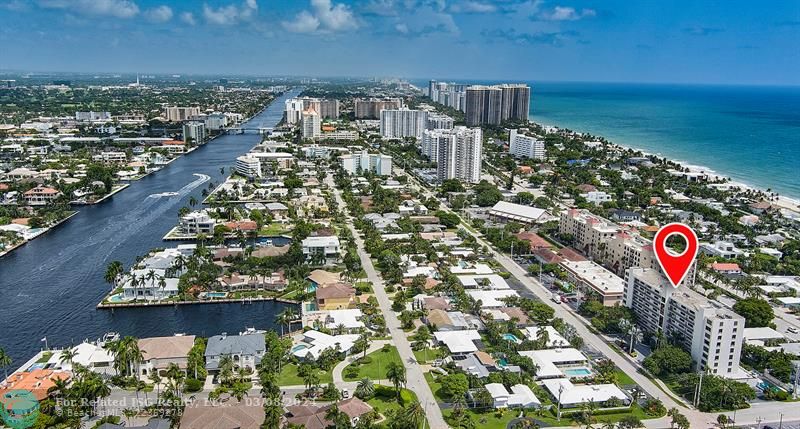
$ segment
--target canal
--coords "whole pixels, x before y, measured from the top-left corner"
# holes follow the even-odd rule
[[[110,331],[138,337],[169,335],[180,332],[204,336],[225,332],[236,333],[250,327],[273,330],[275,316],[287,305],[270,301],[247,304],[218,304],[106,310],[96,310],[95,306],[112,287],[102,279],[109,261],[119,260],[128,268],[137,258],[154,248],[171,246],[161,238],[176,224],[180,207],[187,206],[190,196],[202,201],[202,191],[211,182],[218,184],[224,180],[236,158],[258,143],[262,136],[255,134],[222,135],[155,173],[133,183],[126,189],[101,204],[78,207],[79,213],[62,225],[0,259],[0,344],[19,365],[45,346],[41,340],[46,337],[50,347],[62,347],[88,339],[93,340]],[[273,127],[281,120],[285,99],[296,96],[300,90],[292,90],[276,99],[264,110],[249,121],[248,126]]]

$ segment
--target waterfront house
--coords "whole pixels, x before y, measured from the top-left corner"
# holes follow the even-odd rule
[[[313,291],[322,286],[329,284],[336,283],[340,281],[340,275],[341,274],[318,269],[314,269],[306,278],[310,283],[309,291]]]
[[[282,203],[278,202],[271,202],[265,204],[265,208],[268,213],[272,216],[275,221],[281,221],[288,217],[289,213],[288,207]]]
[[[135,269],[131,271],[129,276],[123,277],[122,284],[123,293],[122,297],[124,301],[139,300],[154,301],[166,299],[178,294],[179,290],[178,288],[179,278],[167,277],[166,270],[160,269]],[[149,276],[152,271],[153,277]],[[134,282],[133,278],[137,279]]]
[[[340,334],[345,333],[355,333],[365,328],[365,324],[360,320],[363,316],[362,311],[356,308],[357,309],[341,309],[328,311],[324,321],[326,329],[335,330],[339,330],[340,328],[344,328],[344,332],[339,332]]]
[[[23,193],[26,203],[31,206],[42,206],[53,203],[61,194],[58,190],[40,185],[33,188]]]
[[[319,310],[327,310],[346,309],[355,304],[355,290],[350,284],[341,282],[329,284],[317,288],[315,292],[316,296],[316,305]]]
[[[308,330],[303,333],[303,337],[300,343],[296,345],[291,349],[294,356],[301,359],[316,360],[325,349],[335,349],[342,353],[346,353],[350,351],[359,337],[359,334],[330,335],[316,330]]]
[[[188,353],[194,345],[195,335],[176,335],[167,337],[157,337],[143,338],[138,340],[138,344],[143,356],[143,360],[139,367],[140,376],[146,377],[154,371],[158,371],[160,375],[164,375],[168,366],[173,363],[186,372],[188,364]]]
[[[178,426],[179,429],[260,429],[265,419],[264,405],[259,401],[231,401],[224,403],[212,403],[208,401],[195,401],[185,407]]]
[[[206,367],[209,371],[214,371],[218,370],[221,359],[225,356],[230,356],[233,362],[234,370],[241,368],[245,368],[255,371],[256,367],[261,361],[265,352],[265,348],[264,335],[257,333],[249,333],[245,335],[230,335],[224,334],[209,337],[205,351]]]
[[[217,220],[211,217],[207,209],[203,209],[203,210],[191,212],[180,218],[180,229],[182,233],[191,235],[200,234],[210,235],[214,233],[214,229],[217,224]]]
[[[51,363],[57,359],[57,363],[63,370],[72,370],[76,364],[102,375],[112,376],[116,375],[116,371],[114,367],[114,355],[108,350],[97,344],[86,341],[70,349],[74,355],[70,362],[61,362],[61,353],[54,353],[50,360]]]
[[[55,380],[69,381],[73,377],[71,373],[67,371],[47,369],[35,369],[30,371],[17,372],[11,375],[0,384],[0,398],[6,394],[18,390],[29,391],[40,401],[49,396],[48,390],[55,386]]]
[[[287,422],[308,429],[325,429],[331,427],[333,423],[325,417],[333,405],[327,405],[323,406],[307,404],[302,404],[298,405],[292,405],[287,407]],[[360,417],[372,411],[372,407],[357,397],[353,397],[348,399],[340,401],[336,404],[338,410],[348,416],[350,420],[350,424],[353,428],[358,424]]]

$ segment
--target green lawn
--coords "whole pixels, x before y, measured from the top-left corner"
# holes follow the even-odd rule
[[[305,385],[304,381],[297,373],[298,365],[291,363],[284,365],[277,379],[277,384],[280,386],[284,386]],[[325,385],[332,382],[332,374],[330,371],[324,372],[320,370],[319,373],[320,384]]]
[[[359,380],[363,378],[368,378],[372,380],[386,379],[386,368],[390,362],[395,362],[403,364],[398,352],[394,346],[389,347],[380,349],[367,355],[368,363],[359,365],[357,361],[349,365],[344,369],[343,374],[344,379],[350,381]],[[348,377],[348,367],[358,367],[358,375],[355,377]]]
[[[275,222],[271,224],[263,227],[257,232],[261,236],[278,236],[291,231],[292,227],[283,224]]]
[[[618,384],[624,386],[631,385],[635,385],[636,383],[628,374],[619,369],[616,369],[615,373]]]
[[[376,392],[375,396],[367,401],[366,402],[381,414],[386,415],[386,412],[390,410],[400,410],[403,406],[397,401],[395,391],[393,387],[376,385]],[[401,389],[401,396],[403,404],[407,404],[414,400],[418,399],[413,391],[406,389]],[[374,426],[380,428],[386,428],[381,423]]]
[[[420,363],[425,363],[432,362],[439,358],[443,358],[447,356],[447,352],[439,348],[429,348],[424,351],[422,350],[413,350],[416,360]]]
[[[49,360],[53,355],[53,353],[48,351],[46,353],[45,351],[39,359],[38,359],[36,363],[45,363],[49,361]]]

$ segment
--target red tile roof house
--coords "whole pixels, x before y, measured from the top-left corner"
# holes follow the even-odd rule
[[[224,225],[234,231],[240,231],[247,232],[256,231],[258,228],[256,221],[245,220],[240,221],[228,222]]]
[[[714,263],[711,265],[711,269],[721,274],[728,275],[741,275],[742,271],[737,263]]]
[[[25,192],[24,197],[28,205],[35,206],[43,206],[51,203],[61,195],[59,191],[55,189],[43,186],[38,186]]]
[[[522,232],[516,235],[516,237],[521,240],[528,241],[530,245],[530,250],[545,249],[549,249],[553,247],[549,242],[537,234],[530,232]]]
[[[323,406],[311,405],[294,405],[288,407],[288,422],[297,425],[301,425],[307,429],[325,429],[330,427],[331,422],[324,417],[332,405]],[[338,402],[337,407],[339,411],[347,415],[350,419],[351,424],[354,428],[359,421],[360,417],[372,411],[372,407],[358,398],[354,397],[349,399]]]

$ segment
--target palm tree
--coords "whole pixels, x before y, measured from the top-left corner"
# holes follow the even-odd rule
[[[130,419],[138,414],[138,411],[134,409],[127,408],[123,410],[123,414],[127,421],[128,425],[130,425]]]
[[[191,196],[188,201],[188,203],[191,207],[195,207],[198,203],[198,200],[193,196]]]
[[[369,334],[365,332],[361,333],[357,340],[354,343],[354,348],[357,350],[362,350],[363,354],[362,358],[365,358],[367,351],[369,347]]]
[[[116,260],[109,263],[105,272],[104,279],[107,283],[112,284],[114,288],[116,288],[118,281],[124,270],[122,262]]]
[[[406,383],[406,372],[405,368],[402,364],[393,361],[388,364],[387,367],[386,377],[392,382],[395,388],[397,394],[397,398],[400,399],[400,385]]]
[[[73,360],[77,354],[73,349],[67,348],[60,353],[60,363],[62,363],[68,362],[72,367]]]
[[[229,355],[224,355],[220,358],[218,366],[222,385],[228,385],[233,375],[234,367],[234,363],[232,357]]]
[[[157,391],[157,396],[160,396],[160,384],[162,380],[160,375],[159,375],[157,370],[153,371],[151,371],[149,375],[149,379],[153,384]]]
[[[368,378],[363,378],[358,384],[354,394],[362,400],[366,400],[370,398],[375,394],[375,390],[373,382]]]
[[[417,400],[413,400],[405,409],[403,413],[408,422],[412,427],[416,429],[423,425],[425,421],[426,417],[426,413],[424,409],[421,405]]]
[[[13,363],[13,361],[9,354],[6,353],[4,349],[0,346],[0,367],[4,369],[5,373],[5,379],[9,378],[8,377],[8,373],[7,370],[9,366]]]

